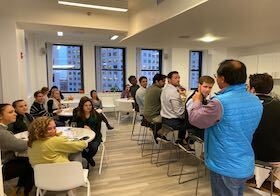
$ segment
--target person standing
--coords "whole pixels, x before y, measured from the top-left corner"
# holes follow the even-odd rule
[[[171,71],[167,76],[168,80],[168,84],[163,88],[161,95],[161,109],[160,114],[162,117],[162,123],[167,125],[171,127],[175,130],[179,131],[178,135],[178,139],[176,142],[182,145],[185,145],[186,128],[185,113],[185,107],[183,103],[179,92],[180,82],[180,77],[178,72],[176,71]]]
[[[245,83],[247,78],[246,67],[241,61],[229,59],[221,62],[217,71],[216,81],[221,90],[211,99],[207,105],[202,104],[203,97],[200,91],[196,92],[193,98],[193,105],[189,113],[189,120],[191,124],[201,129],[205,129],[205,148],[204,152],[205,162],[210,171],[211,187],[213,196],[242,196],[244,187],[246,180],[252,177],[254,172],[254,153],[251,144],[255,130],[258,126],[262,115],[263,109],[262,105],[258,97],[247,91]]]
[[[249,76],[249,84],[248,88],[250,92],[254,93],[261,101],[263,105],[264,109],[261,121],[257,129],[254,134],[252,145],[255,153],[255,159],[260,161],[269,162],[274,168],[271,175],[273,175],[273,192],[278,195],[280,194],[280,189],[274,186],[275,179],[280,180],[280,149],[279,145],[280,137],[280,121],[279,123],[280,115],[280,101],[270,96],[269,93],[272,91],[274,83],[272,76],[266,73],[262,74],[254,74]],[[271,184],[270,179],[272,178],[269,176],[263,183],[260,189],[265,191],[270,192]]]

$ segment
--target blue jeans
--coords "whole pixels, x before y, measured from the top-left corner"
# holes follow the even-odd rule
[[[214,172],[210,170],[211,186],[212,192],[212,196],[243,196],[243,192],[245,183],[248,178],[233,178],[221,175]]]

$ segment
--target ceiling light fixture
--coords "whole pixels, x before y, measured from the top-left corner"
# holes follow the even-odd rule
[[[57,32],[57,36],[63,36],[63,32],[59,31]]]
[[[119,36],[118,35],[114,35],[110,38],[112,40],[116,40]]]
[[[205,35],[204,37],[197,39],[200,41],[207,42],[207,43],[215,41],[219,39],[220,38],[207,34],[209,35]]]
[[[124,8],[111,7],[107,6],[103,6],[88,4],[79,3],[64,1],[58,1],[58,4],[65,5],[73,6],[82,7],[97,9],[108,10],[113,11],[126,12],[129,10]]]

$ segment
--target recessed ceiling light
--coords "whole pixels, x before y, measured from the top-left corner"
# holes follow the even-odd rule
[[[114,35],[110,38],[112,40],[116,40],[119,36],[118,35]]]
[[[79,3],[64,1],[58,1],[58,4],[73,6],[82,7],[97,9],[108,10],[113,11],[126,12],[129,10],[124,8],[111,7],[107,6],[103,6],[88,4]]]
[[[57,36],[63,36],[63,32],[59,31],[57,32]]]
[[[217,40],[220,38],[210,35],[206,35],[203,37],[198,39],[199,41],[208,42],[212,42]]]

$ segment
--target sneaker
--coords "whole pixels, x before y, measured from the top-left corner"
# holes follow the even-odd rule
[[[271,186],[271,182],[267,180],[266,179],[260,188],[260,190],[267,192],[269,192],[270,194]],[[273,193],[277,195],[280,195],[280,189],[279,189],[276,187],[275,186],[273,182]]]
[[[165,142],[166,143],[172,141],[168,139],[164,136],[160,136],[162,137],[157,137],[156,140],[158,141]]]
[[[188,143],[184,143],[186,142],[183,140],[176,140],[175,144],[176,142],[177,144],[180,148],[188,153],[195,154],[195,153],[194,149],[190,148],[190,147]]]
[[[255,176],[252,178],[247,180],[246,183],[249,187],[256,188],[257,187],[256,183]]]

